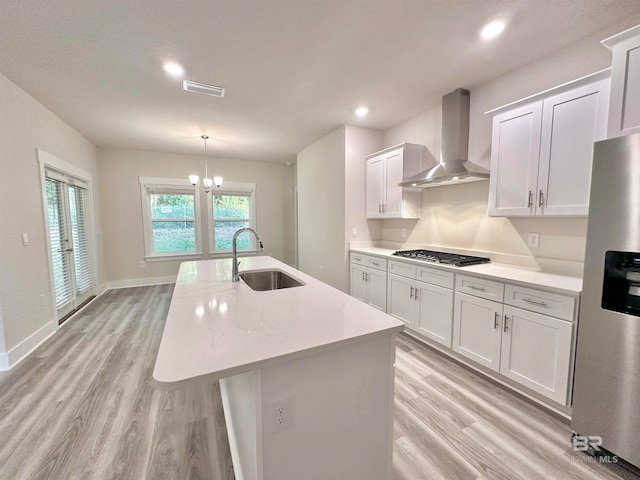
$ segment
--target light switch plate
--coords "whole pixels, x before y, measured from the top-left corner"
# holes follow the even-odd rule
[[[539,233],[529,233],[528,235],[528,239],[527,244],[529,247],[538,247],[539,245]]]
[[[29,240],[28,235],[27,233],[22,233],[22,242],[23,246],[27,246],[29,244]]]

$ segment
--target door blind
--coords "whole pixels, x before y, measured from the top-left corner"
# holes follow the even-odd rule
[[[77,185],[68,185],[69,197],[70,215],[73,243],[73,249],[75,273],[76,287],[77,293],[83,293],[93,286],[93,276],[86,221],[86,206],[87,190]]]
[[[72,285],[70,267],[65,250],[70,247],[65,240],[66,239],[65,224],[65,208],[64,187],[63,183],[57,180],[46,177],[46,188],[48,212],[49,236],[54,281],[55,297],[55,303],[58,308],[72,300],[74,296]]]

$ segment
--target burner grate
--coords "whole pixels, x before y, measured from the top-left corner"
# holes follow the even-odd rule
[[[396,256],[421,260],[429,262],[456,266],[460,267],[465,266],[485,263],[489,263],[491,259],[484,257],[479,257],[455,254],[419,249],[414,250],[400,250],[393,253]]]

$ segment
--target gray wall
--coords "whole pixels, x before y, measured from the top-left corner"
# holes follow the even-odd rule
[[[139,263],[144,260],[144,244],[139,176],[178,178],[185,178],[191,173],[202,173],[204,168],[204,157],[200,156],[111,148],[101,148],[98,152],[101,201],[103,206],[105,277],[108,282],[132,281],[177,275],[180,260],[145,262],[145,268],[140,268]],[[265,247],[265,253],[289,264],[294,264],[293,206],[295,167],[274,163],[208,158],[210,175],[221,175],[226,182],[247,182],[256,184],[256,227]],[[208,252],[209,239],[206,218],[206,196],[201,191],[202,235],[203,252]],[[204,259],[209,258],[205,253]]]

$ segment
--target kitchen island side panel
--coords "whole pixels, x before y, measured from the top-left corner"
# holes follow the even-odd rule
[[[395,348],[395,334],[391,334],[270,367],[262,370],[262,386],[263,480],[323,480],[340,478],[354,480],[391,480],[392,471],[393,399]],[[283,402],[290,406],[290,427],[278,431],[273,428],[273,405]]]

